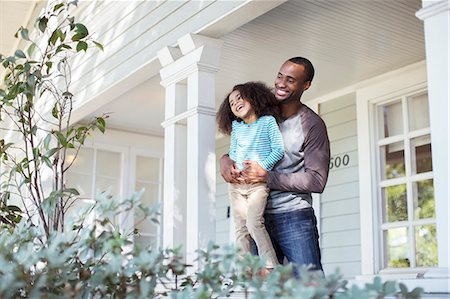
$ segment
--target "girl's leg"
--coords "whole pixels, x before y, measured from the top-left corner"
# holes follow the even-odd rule
[[[231,210],[233,214],[234,221],[235,227],[235,236],[237,245],[241,247],[243,253],[251,252],[250,247],[251,238],[248,230],[246,224],[248,206],[247,197],[245,194],[245,189],[244,184],[229,184],[229,195]]]
[[[266,268],[273,268],[278,264],[278,260],[270,238],[264,224],[264,211],[266,206],[269,189],[265,184],[254,184],[249,190],[247,197],[248,199],[247,224],[247,228],[257,245],[258,249],[258,253],[266,258]]]

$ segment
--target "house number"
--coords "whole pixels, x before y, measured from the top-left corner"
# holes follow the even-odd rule
[[[330,170],[334,168],[339,168],[345,166],[347,166],[349,163],[350,158],[348,154],[344,154],[346,155],[334,156],[336,157],[331,157],[330,162]]]

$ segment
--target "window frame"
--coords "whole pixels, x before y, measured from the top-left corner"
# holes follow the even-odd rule
[[[411,141],[413,138],[431,135],[430,127],[414,130],[409,130],[408,98],[427,93],[427,88],[423,87],[412,90],[398,97],[382,98],[371,102],[373,114],[370,115],[374,134],[372,140],[375,148],[374,167],[373,171],[377,174],[373,183],[376,195],[377,196],[373,199],[376,205],[376,217],[374,227],[378,234],[377,239],[378,254],[379,266],[378,264],[379,273],[400,273],[413,271],[422,272],[438,266],[426,267],[417,267],[416,260],[415,227],[419,225],[434,225],[436,228],[436,212],[434,218],[420,219],[414,219],[414,206],[412,190],[412,183],[430,179],[434,179],[433,171],[413,174],[411,167]],[[389,228],[408,228],[408,248],[413,251],[409,255],[411,267],[399,268],[394,268],[384,267],[385,259],[385,248],[383,242],[383,233]],[[404,184],[406,188],[407,212],[408,219],[403,221],[386,223],[383,223],[383,216],[382,205],[380,201],[382,197],[382,188],[387,187],[400,185]],[[380,147],[384,145],[396,143],[401,141],[404,145],[404,156],[405,176],[397,178],[383,178],[381,171],[381,162]],[[403,133],[388,137],[380,137],[378,133],[379,123],[379,107],[392,102],[400,100],[402,108]]]
[[[378,187],[379,169],[377,160],[379,147],[377,141],[377,129],[374,118],[378,104],[407,95],[427,91],[427,84],[425,68],[420,63],[397,71],[387,74],[363,86],[356,88],[357,110],[358,148],[360,203],[361,252],[361,276],[372,276],[378,274],[394,274],[399,278],[409,278],[416,277],[418,273],[424,273],[422,268],[383,269],[381,257],[382,251],[379,226],[380,212],[378,202],[379,191]]]

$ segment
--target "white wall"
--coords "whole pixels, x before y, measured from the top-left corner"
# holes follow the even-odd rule
[[[228,245],[234,241],[234,232],[229,230],[234,228],[231,224],[231,211],[230,213],[230,217],[226,217],[228,216],[229,199],[228,194],[228,185],[223,179],[220,174],[220,166],[219,162],[222,155],[229,152],[229,137],[222,137],[216,141],[216,161],[217,159],[216,172],[217,170],[216,179],[216,243],[221,246]]]
[[[345,278],[353,277],[360,273],[361,264],[360,243],[358,167],[357,140],[356,109],[355,94],[351,93],[319,105],[319,113],[327,125],[328,133],[330,141],[332,164],[326,188],[320,198],[321,231],[320,235],[321,239],[322,261],[325,273],[332,273],[338,266]]]

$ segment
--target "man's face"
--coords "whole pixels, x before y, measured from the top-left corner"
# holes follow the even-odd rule
[[[282,102],[295,101],[299,100],[303,92],[308,89],[311,83],[310,81],[305,81],[305,71],[304,66],[288,61],[286,61],[281,67],[275,81],[275,87],[274,94],[278,101]]]

